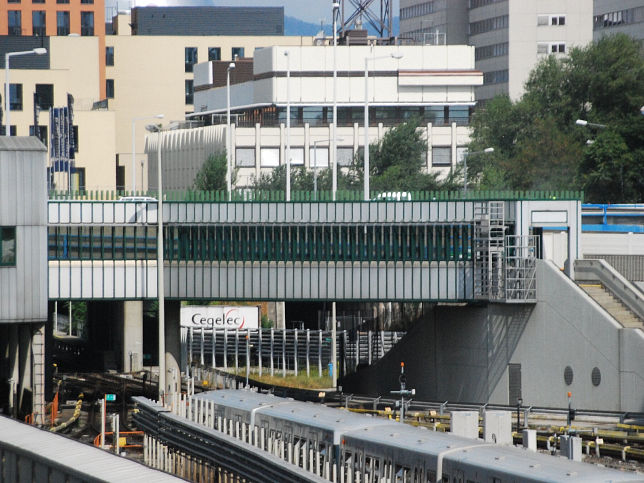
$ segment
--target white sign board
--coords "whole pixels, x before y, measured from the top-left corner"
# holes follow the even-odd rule
[[[181,327],[209,328],[235,330],[252,329],[257,329],[259,326],[260,308],[257,306],[182,306],[180,313]]]

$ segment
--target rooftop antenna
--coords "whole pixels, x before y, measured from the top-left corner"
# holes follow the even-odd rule
[[[393,24],[393,0],[340,0],[341,4],[341,14],[340,35],[345,36],[347,30],[350,30],[352,25],[357,25],[356,18],[361,17],[361,24],[365,27],[370,26],[375,30],[378,37],[394,39]]]

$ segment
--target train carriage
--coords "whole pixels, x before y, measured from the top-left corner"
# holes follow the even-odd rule
[[[309,402],[305,403],[244,390],[218,390],[193,396],[191,406],[194,420],[208,425],[269,452],[312,473],[332,481],[369,483],[402,482],[427,483],[494,483],[562,481],[605,482],[644,481],[641,474],[614,470],[530,451],[521,448],[494,444],[394,422],[390,420],[352,413]]]

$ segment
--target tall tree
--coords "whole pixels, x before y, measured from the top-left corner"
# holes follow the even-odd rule
[[[209,191],[226,190],[227,188],[226,180],[227,162],[226,152],[224,151],[209,156],[195,178],[194,187],[198,190]],[[234,171],[232,175],[234,176]]]
[[[497,97],[475,113],[472,124],[472,141],[469,150],[476,151],[490,146],[495,148],[495,155],[468,159],[468,174],[486,188],[531,189],[584,189],[588,201],[631,201],[644,199],[641,167],[644,162],[644,118],[638,111],[644,103],[644,59],[638,43],[624,34],[604,38],[583,48],[573,48],[566,57],[548,56],[537,65],[527,80],[523,97],[514,103],[507,96]],[[577,118],[607,126],[603,128],[574,126]]]

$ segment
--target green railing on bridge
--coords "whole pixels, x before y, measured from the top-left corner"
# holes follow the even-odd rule
[[[490,190],[488,191],[469,191],[465,194],[461,191],[418,191],[406,192],[400,201],[406,201],[410,198],[414,201],[475,201],[498,200],[512,201],[525,200],[576,200],[583,201],[583,191],[577,191],[571,190],[561,191],[521,190]],[[145,196],[156,199],[158,193],[154,191],[115,191],[101,190],[99,191],[49,191],[49,197],[50,201],[117,201],[124,197]],[[164,201],[173,202],[229,202],[227,191],[164,190]],[[229,201],[238,202],[285,202],[285,191],[268,191],[246,189],[232,191]],[[309,191],[291,191],[291,202],[328,202],[333,200],[332,191],[320,191],[316,193]],[[358,202],[363,201],[363,191],[336,191],[336,201],[343,202]],[[372,200],[382,202],[389,202],[394,201],[398,192],[389,194],[374,190],[371,195]]]

